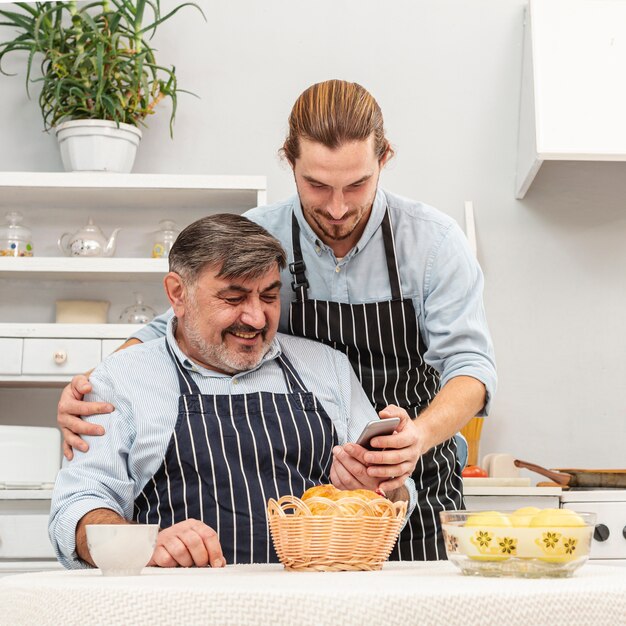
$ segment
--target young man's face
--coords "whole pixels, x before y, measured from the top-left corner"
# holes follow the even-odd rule
[[[371,135],[367,140],[347,143],[335,149],[328,148],[322,144],[305,139],[300,139],[300,155],[293,166],[294,175],[304,215],[307,221],[321,240],[332,248],[337,256],[343,256],[359,241],[370,214],[378,183],[379,175],[385,159],[379,162],[374,151],[374,139]]]
[[[231,374],[255,368],[266,353],[277,331],[280,314],[280,272],[277,264],[259,279],[227,279],[217,276],[217,270],[209,267],[202,272],[194,288],[186,292],[182,306],[174,309],[178,319],[177,337],[184,352],[193,359],[215,371]]]

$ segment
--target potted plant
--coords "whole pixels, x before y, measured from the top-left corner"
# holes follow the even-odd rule
[[[160,0],[95,0],[79,5],[74,0],[63,2],[15,3],[15,10],[0,9],[1,25],[14,27],[18,34],[9,41],[0,42],[0,73],[7,75],[1,64],[6,54],[19,51],[27,52],[26,88],[30,98],[30,82],[42,84],[39,99],[45,130],[55,129],[64,166],[67,171],[101,170],[123,172],[131,171],[138,143],[142,135],[140,128],[159,102],[167,97],[171,100],[170,133],[172,137],[179,90],[174,68],[158,64],[149,41],[158,27],[185,6],[194,6],[204,16],[200,7],[191,1],[180,4],[164,16],[160,12]],[[32,78],[33,62],[41,58],[41,77]],[[151,15],[147,23],[143,23],[147,6]]]

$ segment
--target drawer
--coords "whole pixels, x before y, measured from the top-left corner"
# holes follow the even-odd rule
[[[97,365],[101,359],[101,339],[68,339],[64,338],[34,339],[24,339],[23,354],[22,374],[53,375],[71,375],[88,371]]]
[[[0,515],[0,559],[23,558],[55,558],[55,554],[48,537],[48,516],[44,514],[32,514],[30,515]]]
[[[102,360],[117,350],[127,339],[102,339]]]
[[[23,347],[23,338],[0,338],[0,375],[19,375],[21,371]]]

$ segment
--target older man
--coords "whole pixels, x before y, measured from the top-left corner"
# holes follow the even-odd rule
[[[170,253],[170,270],[163,283],[174,313],[164,338],[120,351],[99,365],[91,375],[92,399],[113,404],[113,413],[88,419],[105,427],[106,436],[92,439],[89,453],[78,453],[60,472],[54,492],[49,531],[61,562],[70,568],[92,563],[86,540],[85,525],[103,523],[157,523],[162,527],[151,564],[162,566],[220,566],[229,563],[267,562],[277,560],[270,540],[265,511],[267,498],[300,493],[318,483],[377,488],[383,480],[390,484],[411,472],[417,460],[415,427],[404,410],[391,406],[385,415],[402,417],[397,433],[372,441],[388,451],[367,451],[354,444],[346,444],[347,454],[339,446],[355,440],[365,424],[377,417],[344,355],[314,341],[277,334],[280,310],[281,269],[285,268],[285,254],[279,242],[261,227],[243,217],[228,214],[204,218],[183,230]],[[410,478],[387,495],[415,504],[415,488]],[[340,464],[333,457],[346,455]]]

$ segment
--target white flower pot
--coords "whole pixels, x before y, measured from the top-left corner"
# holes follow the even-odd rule
[[[66,171],[104,171],[128,173],[132,170],[137,148],[142,135],[141,131],[137,127],[120,122],[119,129],[115,121],[103,120],[73,120],[59,124],[55,130],[60,149],[63,166]]]

